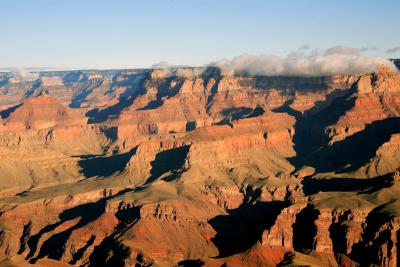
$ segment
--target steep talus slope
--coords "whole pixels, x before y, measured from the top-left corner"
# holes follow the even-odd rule
[[[39,81],[19,82],[23,95],[15,104],[3,107],[0,143],[1,167],[0,230],[0,260],[5,264],[21,265],[29,262],[41,266],[217,266],[369,266],[396,266],[399,229],[399,148],[400,124],[398,111],[399,75],[382,69],[373,74],[324,77],[279,77],[223,76],[218,69],[177,68],[165,70],[130,70],[114,72],[99,72],[95,71],[39,74]],[[1,85],[2,94],[7,95],[13,87],[8,83]]]
[[[108,141],[99,128],[87,124],[87,119],[78,111],[66,107],[55,98],[50,96],[43,92],[41,95],[29,98],[19,105],[6,117],[1,120],[0,154],[2,159],[0,166],[2,172],[1,185],[3,194],[17,193],[33,187],[41,187],[47,184],[72,182],[82,179],[78,162],[79,158],[74,155],[102,153],[102,147],[106,146]]]
[[[36,130],[53,127],[62,124],[70,126],[78,125],[82,125],[86,123],[86,119],[80,116],[79,111],[66,108],[60,103],[58,99],[49,96],[43,91],[39,96],[30,98],[26,100],[5,118],[3,119],[2,126],[2,130],[17,131],[19,130],[30,129]]]

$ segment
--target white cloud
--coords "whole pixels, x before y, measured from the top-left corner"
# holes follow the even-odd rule
[[[164,77],[169,77],[173,76],[184,77],[188,78],[200,76],[204,71],[204,68],[202,68],[196,67],[196,68],[185,66],[180,66],[172,64],[168,63],[170,62],[163,61],[152,65],[151,69],[156,70],[161,70],[162,72],[163,73],[159,73]]]
[[[175,67],[175,65],[171,65],[169,62],[165,61],[161,61],[161,62],[156,63],[151,66],[151,69],[168,69],[174,67]]]
[[[361,74],[375,71],[379,65],[383,64],[389,67],[393,70],[397,70],[392,62],[385,58],[381,57],[365,57],[360,55],[359,49],[341,46],[335,46],[323,52],[313,50],[308,53],[296,51],[285,57],[280,57],[272,54],[256,55],[243,55],[235,57],[232,59],[223,59],[213,63],[211,65],[221,68],[224,75],[244,74],[274,76],[328,76],[338,74]]]
[[[38,73],[33,73],[28,71],[24,69],[16,69],[12,71],[12,77],[19,80],[27,81],[31,81],[35,80],[39,77]]]

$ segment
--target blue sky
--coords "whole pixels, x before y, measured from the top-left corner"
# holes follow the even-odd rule
[[[282,56],[306,44],[317,49],[324,49],[338,45],[357,47],[376,47],[377,50],[365,52],[369,55],[378,55],[388,57],[400,57],[400,50],[389,54],[385,50],[400,46],[399,22],[400,1],[396,0],[282,0],[278,1],[258,0],[144,0],[140,1],[116,0],[1,0],[0,5],[0,23],[2,27],[0,46],[0,67],[116,68],[137,67],[148,67],[157,62],[166,61],[176,64],[202,65],[225,57],[229,58],[242,54],[259,54],[270,53]]]

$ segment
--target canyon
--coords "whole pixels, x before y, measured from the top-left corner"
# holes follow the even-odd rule
[[[400,261],[400,158],[400,75],[397,70],[382,66],[373,73],[319,77],[226,75],[217,67],[116,70],[41,71],[33,77],[24,77],[11,72],[0,73],[0,264],[8,266],[317,266],[397,266]]]

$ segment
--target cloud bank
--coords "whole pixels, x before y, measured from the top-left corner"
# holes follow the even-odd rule
[[[162,76],[165,77],[170,77],[175,76],[188,78],[200,76],[204,71],[206,67],[191,67],[183,65],[179,65],[171,64],[168,62],[164,61],[151,65],[151,69],[162,70]]]
[[[393,71],[397,70],[394,64],[389,60],[383,57],[368,57],[360,55],[361,49],[341,46],[334,46],[322,52],[314,50],[307,52],[303,47],[285,57],[280,57],[272,54],[256,55],[243,55],[235,57],[232,59],[222,59],[210,64],[212,66],[219,67],[224,75],[246,74],[253,75],[276,76],[327,76],[339,74],[360,74],[373,72],[381,65],[389,66]]]
[[[24,69],[16,69],[12,71],[12,76],[15,80],[16,79],[24,81],[32,81],[36,80],[39,76],[38,73],[33,73],[28,71]]]
[[[386,50],[386,54],[387,53],[391,54],[389,53],[395,53],[400,51],[400,46],[396,46],[398,47],[394,47]]]

